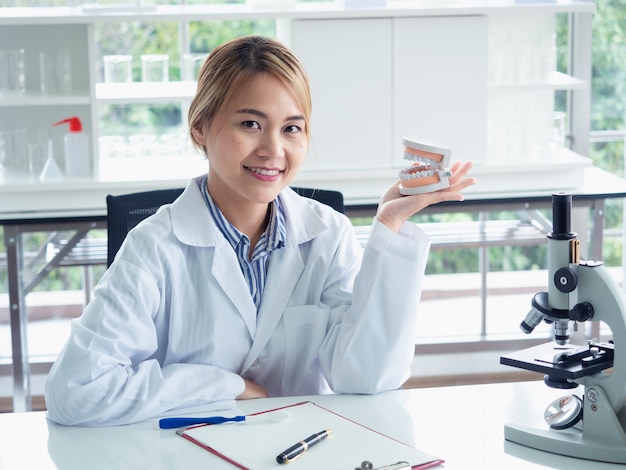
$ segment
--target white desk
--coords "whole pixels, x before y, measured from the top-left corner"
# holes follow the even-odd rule
[[[394,391],[374,396],[356,396],[344,395],[305,397],[388,435],[446,460],[445,469],[516,469],[555,468],[573,470],[616,469],[624,466],[563,457],[524,447],[504,440],[503,427],[505,422],[543,425],[543,411],[550,402],[566,393],[546,387],[542,382],[482,385]],[[153,430],[150,421],[128,426],[99,428],[63,427],[47,421],[44,411],[0,415],[0,469],[5,470],[46,470],[50,469],[73,470],[196,469],[227,470],[233,467],[197,446],[176,435],[173,430]],[[250,413],[302,401],[302,397],[251,400],[238,402],[237,413]],[[367,458],[367,449],[363,449],[362,460]],[[288,467],[297,470],[297,462]],[[221,414],[232,415],[235,409]],[[355,468],[362,462],[354,461]]]

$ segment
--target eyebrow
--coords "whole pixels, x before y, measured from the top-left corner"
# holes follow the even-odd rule
[[[236,111],[235,112],[239,114],[251,114],[263,118],[267,119],[268,117],[266,114],[261,111],[255,109],[249,108],[243,108]],[[286,121],[297,120],[305,120],[304,116],[302,115],[295,115],[291,116],[289,116],[284,120]]]

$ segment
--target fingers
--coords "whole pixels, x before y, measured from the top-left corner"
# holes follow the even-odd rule
[[[453,175],[450,178],[451,184],[455,183],[462,180],[469,172],[473,167],[473,162],[454,162],[450,169]]]
[[[473,185],[477,183],[475,178],[465,178],[461,180],[454,183],[452,183],[448,189],[449,192],[460,192],[467,188],[468,187]]]
[[[458,161],[453,163],[450,169],[452,174],[449,178],[449,187],[430,193],[425,194],[425,201],[424,207],[446,201],[460,201],[464,200],[463,190],[476,183],[476,179],[472,177],[465,177],[473,167],[473,162],[462,162]]]
[[[452,176],[449,178],[450,184],[446,191],[459,193],[464,189],[476,183],[476,179],[472,177],[466,178],[466,176],[473,167],[473,162],[454,162],[451,168]],[[463,198],[461,195],[461,199]]]

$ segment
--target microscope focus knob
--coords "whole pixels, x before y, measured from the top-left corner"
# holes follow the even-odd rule
[[[553,280],[556,287],[560,292],[565,293],[569,293],[576,289],[577,285],[577,274],[572,269],[564,267],[557,270],[554,275]]]
[[[583,302],[574,306],[569,312],[569,319],[579,322],[583,322],[592,319],[594,314],[594,310],[592,305],[588,302]]]

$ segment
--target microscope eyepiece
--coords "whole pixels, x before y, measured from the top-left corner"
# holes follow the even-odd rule
[[[548,236],[551,238],[559,240],[568,240],[576,237],[576,233],[571,232],[571,217],[572,195],[569,193],[552,193],[552,214],[553,230]]]

